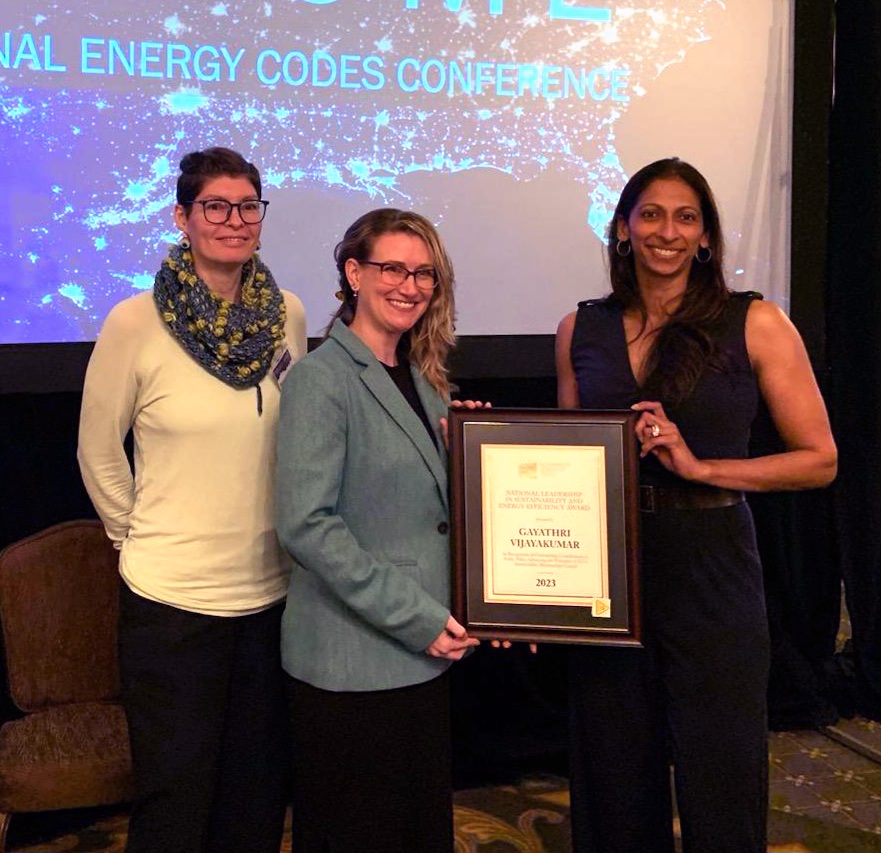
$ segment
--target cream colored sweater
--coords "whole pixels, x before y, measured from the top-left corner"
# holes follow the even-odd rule
[[[115,305],[106,319],[87,369],[80,422],[78,458],[85,486],[110,538],[121,549],[120,572],[133,591],[150,599],[199,613],[230,616],[256,612],[285,597],[289,571],[275,535],[273,480],[280,389],[270,370],[261,382],[262,415],[258,415],[256,388],[234,389],[212,376],[183,349],[160,318],[149,291]],[[298,298],[284,291],[287,316],[285,341],[294,362],[306,352],[304,308]],[[124,452],[123,442],[130,428],[134,436],[134,478]]]

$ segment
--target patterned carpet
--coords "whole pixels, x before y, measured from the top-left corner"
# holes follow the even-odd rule
[[[846,733],[867,745],[874,744],[879,754],[874,760],[829,737],[829,733],[809,732],[783,732],[772,735],[770,743],[771,758],[770,777],[771,782],[770,803],[773,809],[872,833],[878,839],[881,850],[881,724],[864,720],[841,721],[834,729],[839,733]]]
[[[771,771],[769,850],[778,853],[881,853],[881,724],[859,719],[843,721],[827,732],[789,732],[772,734],[769,743]],[[570,853],[567,780],[554,776],[533,776],[516,785],[479,788],[458,791],[455,796],[455,853]],[[7,848],[10,853],[123,853],[127,818],[124,808],[111,808],[44,815],[18,815],[13,818]],[[282,849],[290,852],[289,835]]]

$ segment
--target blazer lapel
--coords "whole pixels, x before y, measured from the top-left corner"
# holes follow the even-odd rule
[[[416,447],[435,479],[445,507],[449,510],[446,463],[446,453],[439,427],[435,422],[439,418],[437,397],[431,387],[414,369],[413,374],[418,394],[434,431],[438,446],[432,442],[422,421],[403,396],[381,364],[365,344],[338,319],[329,335],[343,346],[356,362],[362,365],[361,378],[367,388],[388,414],[401,428]]]
[[[440,424],[440,418],[447,416],[447,406],[443,404],[434,388],[418,371],[415,367],[411,365],[411,372],[418,395],[432,427],[436,443],[435,453],[439,456],[444,474],[444,488],[446,488],[446,475],[448,467],[447,450]]]

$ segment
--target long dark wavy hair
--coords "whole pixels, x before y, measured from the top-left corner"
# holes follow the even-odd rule
[[[678,307],[665,324],[658,329],[648,356],[644,392],[676,403],[685,399],[695,387],[704,369],[722,369],[723,363],[714,340],[714,333],[730,294],[723,277],[724,243],[717,205],[707,181],[695,167],[675,157],[656,161],[644,167],[632,176],[622,192],[609,228],[607,250],[613,297],[627,309],[639,311],[643,322],[642,333],[648,318],[639,290],[632,251],[623,258],[618,252],[617,225],[621,222],[627,223],[634,207],[649,185],[659,179],[677,178],[685,182],[699,197],[704,230],[712,256],[705,264],[692,260],[685,293]]]
[[[454,273],[452,264],[437,230],[426,218],[414,212],[388,208],[381,208],[366,213],[348,227],[342,240],[335,246],[334,257],[338,273],[339,293],[342,303],[333,316],[325,334],[336,319],[340,318],[347,325],[351,324],[357,310],[357,298],[349,283],[345,268],[347,260],[368,261],[377,238],[388,233],[407,233],[422,239],[430,252],[437,275],[437,283],[426,311],[409,331],[402,336],[400,345],[411,361],[442,397],[449,397],[450,387],[446,362],[449,350],[455,343],[455,328]]]

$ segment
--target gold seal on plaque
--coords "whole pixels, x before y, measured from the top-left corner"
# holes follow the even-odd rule
[[[592,607],[592,615],[595,617],[611,617],[611,602],[609,598],[595,598]]]

